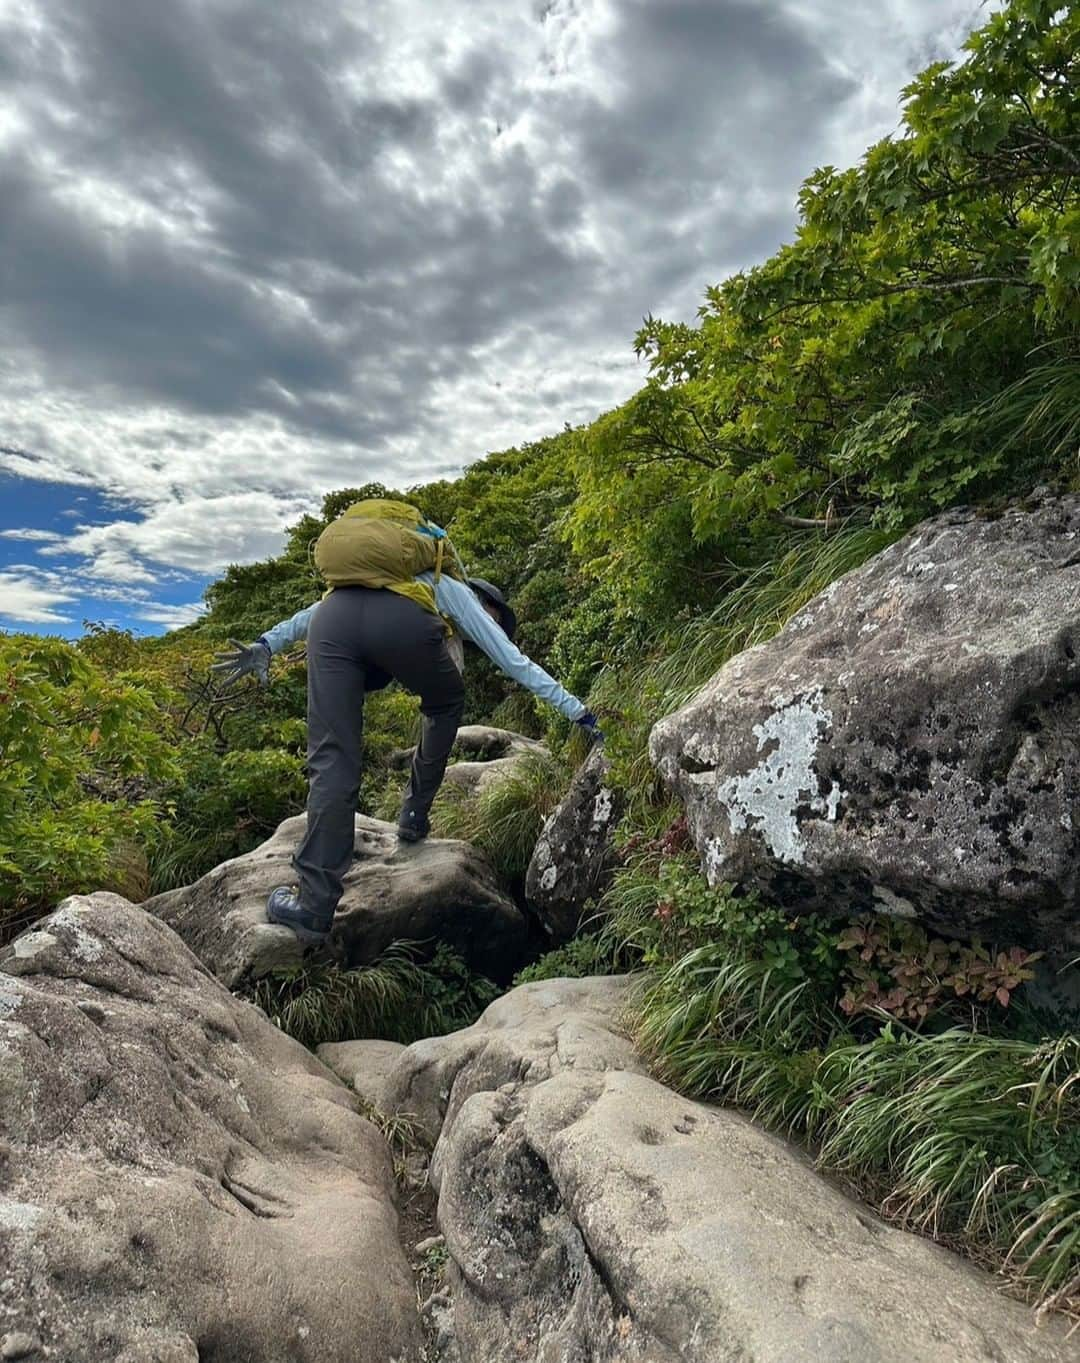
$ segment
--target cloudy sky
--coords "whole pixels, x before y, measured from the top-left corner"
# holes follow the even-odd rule
[[[764,258],[792,234],[798,183],[815,165],[852,163],[869,142],[897,127],[899,88],[930,60],[955,56],[965,34],[988,13],[974,0],[333,0],[0,0],[0,626],[77,634],[85,617],[153,632],[193,618],[205,583],[226,564],[276,553],[285,527],[329,490],[377,478],[403,486],[454,472],[486,453],[590,419],[627,397],[643,379],[630,342],[644,314],[692,320],[706,286]]]

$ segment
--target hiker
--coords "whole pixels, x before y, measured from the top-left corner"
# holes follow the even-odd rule
[[[420,696],[423,725],[397,827],[399,839],[416,843],[429,833],[429,811],[440,786],[464,708],[463,639],[475,644],[503,671],[599,739],[596,716],[513,644],[517,618],[500,591],[485,580],[467,577],[445,535],[406,503],[375,499],[355,504],[325,530],[315,546],[315,561],[331,589],[323,599],[275,626],[249,646],[230,639],[233,651],[220,654],[214,668],[228,685],[248,674],[267,685],[271,656],[307,637],[308,796],[306,833],[293,858],[300,888],[276,887],[267,900],[267,920],[291,927],[302,942],[319,943],[327,938],[354,850],[354,821],[360,784],[364,695],[396,681]]]

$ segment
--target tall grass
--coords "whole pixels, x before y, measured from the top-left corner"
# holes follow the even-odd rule
[[[1080,1308],[1080,1037],[1070,1036],[1034,1043],[955,1029],[925,1037],[889,1024],[871,1043],[841,1045],[830,1050],[816,1070],[813,1098],[806,1113],[807,1132],[818,1144],[821,1163],[877,1183],[886,1176],[890,1187],[882,1207],[893,1218],[937,1237],[957,1237],[975,1247],[992,1245],[1004,1254],[1003,1264],[1033,1289],[1043,1305]]]
[[[309,1048],[330,1041],[376,1038],[409,1043],[429,1036],[442,1035],[469,1025],[498,994],[498,988],[483,976],[471,974],[459,956],[442,945],[430,961],[421,961],[416,944],[396,942],[370,965],[344,970],[331,965],[307,965],[278,970],[256,982],[247,995],[283,1030]]]
[[[748,953],[738,952],[728,942],[706,943],[684,955],[659,974],[641,998],[635,1039],[662,1080],[693,1096],[723,1099],[746,1109],[765,1123],[794,1132],[804,1125],[818,1063],[829,1040],[842,1026],[838,1016],[822,1006],[806,982],[793,983]]]
[[[1042,347],[1042,362],[1033,366],[1019,380],[994,397],[986,406],[986,426],[998,433],[1002,454],[1010,454],[1023,446],[1032,451],[1040,469],[1051,469],[1055,463],[1075,478],[1080,472],[1080,354],[1075,341]]]
[[[544,821],[563,798],[572,776],[572,768],[560,757],[545,751],[522,754],[507,774],[492,782],[477,794],[468,796],[447,784],[432,810],[432,827],[438,836],[461,839],[479,847],[503,882],[512,885],[522,881]]]
[[[955,1027],[923,1036],[890,1020],[868,1039],[860,1038],[811,984],[783,981],[760,960],[725,943],[703,944],[660,971],[640,1001],[636,1039],[661,1079],[694,1096],[736,1104],[770,1127],[812,1141],[821,1167],[846,1174],[890,1219],[963,1249],[1021,1285],[1044,1309],[1057,1308],[1080,1317],[1080,1037],[1070,1036],[1035,1042]]]

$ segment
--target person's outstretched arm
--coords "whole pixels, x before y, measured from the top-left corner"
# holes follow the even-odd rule
[[[581,722],[589,713],[586,706],[563,688],[561,684],[519,650],[495,621],[488,615],[469,586],[444,575],[435,586],[436,602],[441,612],[453,621],[463,635],[483,651],[500,670],[552,705],[571,721]],[[423,579],[433,582],[432,574],[422,574]]]
[[[271,657],[300,639],[306,638],[311,618],[317,606],[317,602],[276,625],[251,644],[246,644],[234,639],[228,640],[232,648],[217,653],[210,670],[219,675],[224,685],[229,687],[246,675],[253,675],[262,686],[269,684],[269,666]]]
[[[264,644],[271,654],[279,653],[298,641],[306,639],[311,619],[320,602],[316,602],[311,605],[301,609],[288,619],[280,622],[260,636],[257,642]]]

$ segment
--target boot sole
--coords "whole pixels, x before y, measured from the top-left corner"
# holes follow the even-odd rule
[[[301,926],[288,921],[284,921],[273,917],[268,912],[267,917],[268,922],[278,926],[283,926],[293,931],[299,941],[306,945],[321,945],[327,943],[330,937],[330,930],[319,932]]]

